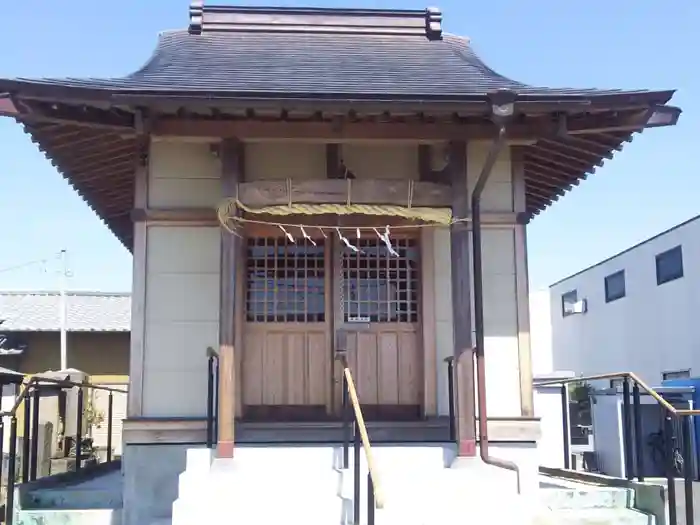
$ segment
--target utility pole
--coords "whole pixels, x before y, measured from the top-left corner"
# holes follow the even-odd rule
[[[60,358],[61,370],[67,370],[67,307],[66,296],[67,278],[69,274],[67,266],[66,249],[61,250],[59,255],[61,265],[59,270],[60,284],[60,297],[59,308],[60,330]]]

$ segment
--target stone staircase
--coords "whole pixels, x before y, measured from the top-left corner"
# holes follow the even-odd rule
[[[384,444],[373,447],[379,480],[385,501],[384,508],[376,511],[376,525],[442,525],[480,523],[518,525],[655,525],[655,518],[635,509],[634,490],[586,484],[539,476],[523,480],[523,494],[517,495],[515,475],[511,472],[485,465],[478,459],[455,460],[453,447],[449,445],[398,445]],[[342,447],[335,445],[247,445],[237,447],[235,460],[215,460],[211,451],[201,448],[188,450],[186,470],[179,477],[179,493],[170,519],[160,519],[156,525],[183,525],[231,522],[243,525],[277,520],[281,523],[302,522],[306,525],[343,525],[353,523],[353,459],[351,450],[350,469],[342,470]],[[118,471],[78,483],[46,487],[26,493],[17,509],[15,525],[43,524],[48,525],[121,525],[121,480]],[[361,522],[366,525],[367,467],[361,453]]]
[[[385,502],[384,508],[376,511],[376,524],[427,525],[444,525],[474,522],[515,525],[594,525],[615,524],[646,525],[655,523],[652,517],[633,509],[634,495],[630,490],[583,486],[579,484],[537,485],[537,490],[517,495],[515,474],[486,465],[476,458],[454,462],[454,452],[450,446],[386,446],[373,447],[380,485]],[[254,523],[278,520],[301,522],[311,525],[352,524],[353,520],[353,487],[352,454],[348,471],[341,468],[342,448],[330,446],[238,447],[235,460],[214,460],[209,450],[188,450],[187,470],[180,476],[179,497],[173,506],[172,525],[188,525],[192,523],[216,523],[225,518],[236,523]],[[363,453],[361,465],[361,523],[366,523],[367,471]]]
[[[585,484],[578,482],[569,482],[559,479],[554,482],[546,477],[542,483],[540,498],[543,508],[540,515],[538,523],[576,525],[605,525],[609,524],[632,525],[654,525],[658,522],[655,517],[636,509],[635,491],[631,489]]]

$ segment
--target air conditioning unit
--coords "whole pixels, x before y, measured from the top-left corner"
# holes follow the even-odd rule
[[[574,314],[582,314],[587,312],[587,300],[585,299],[581,299],[572,304],[571,308],[571,312]]]

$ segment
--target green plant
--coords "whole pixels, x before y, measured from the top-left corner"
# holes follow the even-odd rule
[[[97,428],[101,428],[101,424],[104,422],[105,416],[103,411],[96,409],[93,402],[90,399],[85,405],[83,409],[83,417],[86,425],[90,428],[94,427]]]
[[[580,382],[571,383],[569,387],[569,391],[570,401],[583,404],[590,404],[593,389],[590,384],[584,381],[578,381]]]

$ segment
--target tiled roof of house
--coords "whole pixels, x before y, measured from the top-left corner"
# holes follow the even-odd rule
[[[67,300],[66,308],[67,330],[75,332],[98,331],[116,331],[125,332],[130,330],[131,298],[129,293],[70,292],[66,294]],[[56,292],[0,292],[0,332],[37,331],[60,331],[60,294]]]
[[[125,77],[108,79],[91,78],[31,79],[15,78],[17,88],[69,88],[126,97],[142,95],[206,95],[210,97],[337,99],[345,98],[400,100],[427,100],[483,98],[488,92],[501,88],[515,91],[521,100],[529,97],[539,99],[644,94],[647,90],[634,90],[558,88],[532,86],[503,76],[486,65],[476,54],[466,38],[449,34],[436,41],[417,35],[408,36],[366,33],[340,33],[322,34],[238,31],[189,34],[186,29],[161,32],[156,49],[146,64],[139,70]],[[14,85],[10,80],[2,80],[3,90]]]

